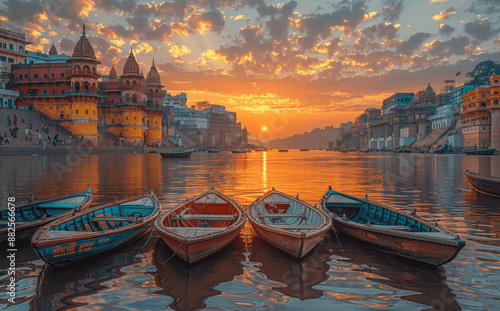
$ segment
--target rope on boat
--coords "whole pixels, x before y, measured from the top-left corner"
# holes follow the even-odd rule
[[[335,235],[340,248],[342,252],[344,258],[346,258],[345,254],[342,247],[339,239],[337,234],[337,230],[334,228],[333,227]]]
[[[181,242],[178,247],[175,251],[169,258],[162,262],[162,264],[167,262],[173,258],[177,253],[180,248],[184,242],[189,236],[186,236]]]

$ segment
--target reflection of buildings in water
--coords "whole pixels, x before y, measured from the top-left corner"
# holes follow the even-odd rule
[[[126,274],[120,271],[121,267],[129,266],[135,262],[134,256],[137,254],[137,250],[127,246],[95,259],[91,261],[82,263],[77,266],[70,269],[56,269],[46,264],[43,270],[38,276],[38,282],[35,296],[30,303],[30,308],[34,310],[65,310],[73,307],[86,305],[72,301],[80,296],[88,296],[102,291],[104,287],[99,284],[118,278]],[[145,242],[147,238],[143,238],[132,244],[139,249]],[[153,244],[149,243],[142,250],[142,254],[152,250]]]
[[[340,295],[335,295],[336,300],[342,297],[349,303],[359,305],[361,301],[371,301],[374,308],[380,300],[380,306],[390,307],[391,302],[395,305],[401,299],[432,307],[438,310],[462,310],[455,297],[456,296],[447,285],[444,267],[429,267],[383,253],[369,247],[365,244],[343,235],[339,237],[342,248],[341,250],[333,232],[327,238],[324,244],[329,250],[332,255],[346,258],[338,260],[338,264],[334,258],[330,263],[332,267],[329,272],[335,271],[335,275],[328,282],[332,282],[336,285],[326,287],[340,287],[351,288],[351,294],[344,292]],[[352,285],[364,283],[363,288],[372,287],[380,288],[385,291],[386,295],[380,292],[375,293],[373,298],[369,292],[359,295],[363,292]],[[399,290],[415,292],[415,294],[403,295]],[[380,284],[389,286],[392,288],[380,287]],[[350,286],[343,286],[343,282],[351,284]]]
[[[206,308],[205,299],[222,293],[214,288],[221,283],[232,281],[236,275],[241,274],[241,261],[245,260],[241,250],[244,248],[242,237],[238,236],[228,246],[211,256],[193,265],[189,265],[171,251],[163,242],[159,240],[155,247],[152,264],[159,269],[155,274],[155,282],[157,287],[163,289],[154,293],[157,294],[163,294],[174,298],[175,300],[169,307],[179,310],[189,310]]]
[[[500,177],[500,156],[464,156],[463,163],[463,171],[468,170],[474,172],[497,177]],[[467,180],[465,176],[462,177],[467,185]]]
[[[323,295],[322,291],[312,287],[322,282],[328,278],[327,272],[329,269],[327,262],[330,255],[321,244],[312,250],[310,254],[305,257],[301,260],[297,260],[269,245],[260,238],[254,234],[250,238],[250,242],[247,247],[250,253],[251,251],[250,260],[261,264],[263,273],[270,279],[277,282],[285,284],[285,286],[273,287],[273,290],[277,291],[289,296],[298,298],[302,300],[319,298]]]

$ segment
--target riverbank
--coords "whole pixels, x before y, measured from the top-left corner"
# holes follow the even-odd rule
[[[104,147],[100,146],[92,147],[70,146],[64,146],[56,147],[52,146],[43,148],[43,146],[0,146],[0,156],[8,156],[31,155],[56,155],[79,154],[127,154],[142,153],[159,152],[159,150],[165,150],[168,148],[139,147],[137,148],[131,147]]]

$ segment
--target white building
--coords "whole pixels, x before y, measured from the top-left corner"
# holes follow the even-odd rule
[[[430,122],[431,120],[431,128],[434,129],[444,128],[449,127],[452,123],[453,125],[453,112],[454,114],[453,104],[449,104],[441,106],[440,106],[436,108],[436,110],[435,114],[427,118]]]
[[[164,106],[172,106],[177,109],[182,107],[187,108],[187,94],[185,93],[181,93],[177,95],[173,96],[169,93],[165,93],[162,104]]]

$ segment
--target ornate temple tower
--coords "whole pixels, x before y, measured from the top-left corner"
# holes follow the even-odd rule
[[[93,48],[85,33],[85,24],[83,24],[83,33],[79,40],[75,46],[72,58],[66,61],[68,65],[68,73],[67,75],[70,80],[71,90],[65,94],[72,103],[72,118],[69,124],[63,124],[76,136],[80,136],[96,145],[98,139],[97,128],[97,123],[98,117],[97,104],[103,96],[97,92],[98,81],[101,77],[101,73],[97,68],[100,63],[96,58]]]
[[[500,149],[500,90],[500,75],[494,75],[490,77],[490,95],[488,109],[491,114],[491,146]]]
[[[147,125],[148,129],[145,138],[145,144],[156,144],[160,142],[162,138],[161,123],[163,111],[162,108],[162,101],[164,96],[163,87],[161,84],[161,78],[154,64],[154,59],[152,65],[149,71],[146,78],[147,94]]]

